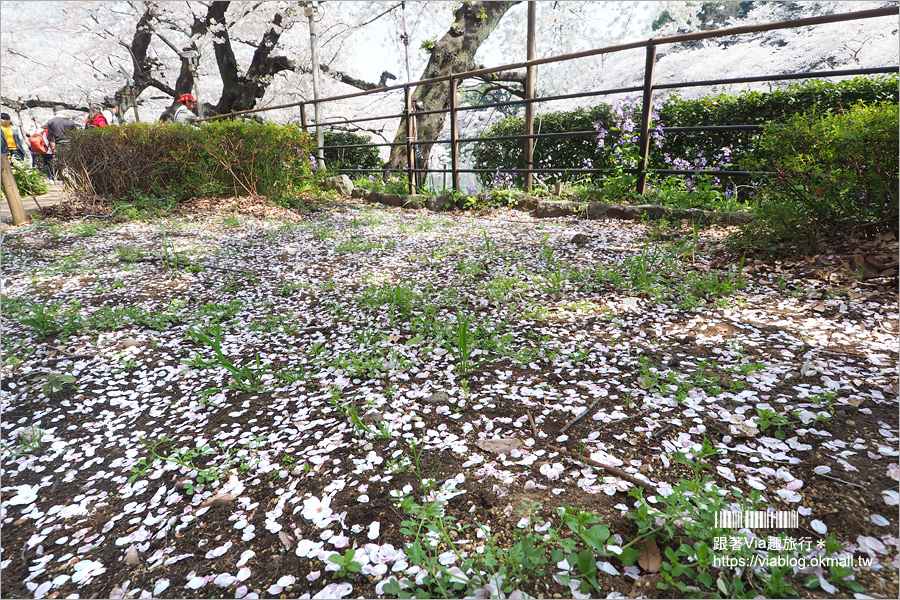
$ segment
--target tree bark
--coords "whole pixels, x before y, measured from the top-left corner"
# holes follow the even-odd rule
[[[480,46],[491,33],[508,10],[520,1],[504,1],[463,2],[454,15],[455,21],[447,32],[434,46],[428,63],[420,79],[423,80],[475,69],[474,57]],[[418,86],[413,94],[420,111],[449,109],[449,81]],[[437,139],[447,115],[439,113],[419,116],[417,126],[417,140],[428,142]],[[388,168],[403,168],[406,164],[405,146],[395,146],[388,162]],[[394,142],[405,143],[407,135],[405,120],[401,120]],[[427,162],[432,143],[417,146]]]
[[[213,39],[216,59],[223,85],[222,95],[215,107],[215,112],[220,114],[254,108],[258,99],[263,97],[273,75],[286,70],[295,70],[294,62],[283,56],[273,55],[281,34],[284,15],[278,11],[273,17],[269,28],[258,45],[250,65],[244,74],[239,73],[225,21],[225,14],[230,2],[215,1],[211,4],[207,15],[206,30],[211,29],[213,24],[219,23],[224,26],[214,30]]]

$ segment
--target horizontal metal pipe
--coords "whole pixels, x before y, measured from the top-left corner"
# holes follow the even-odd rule
[[[205,121],[297,106],[341,100],[394,91],[406,88],[449,81],[451,76],[458,80],[468,79],[503,71],[517,69],[617,52],[631,49],[644,48],[651,44],[660,45],[775,30],[891,16],[900,15],[900,7],[892,6],[861,11],[819,16],[793,20],[772,22],[755,25],[718,29],[700,32],[667,36],[634,42],[516,63],[495,67],[480,69],[412,82],[326,98],[291,103],[257,109],[252,109],[208,117]]]
[[[891,67],[884,67],[828,71],[809,72],[789,74],[782,74],[763,76],[754,76],[726,79],[708,80],[693,82],[684,82],[654,85],[654,89],[669,89],[743,83],[800,79],[833,77],[857,75],[894,73],[900,70],[896,65]]]

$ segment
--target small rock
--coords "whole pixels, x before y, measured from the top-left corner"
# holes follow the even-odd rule
[[[575,234],[571,240],[571,244],[572,243],[580,247],[581,247],[589,243],[591,238],[589,236],[579,233]]]
[[[839,409],[835,411],[834,416],[835,418],[842,419],[846,416],[846,411],[841,409]]]
[[[303,469],[299,467],[296,467],[289,473],[293,476],[302,476],[303,474]]]
[[[449,402],[450,398],[449,394],[442,391],[438,391],[433,394],[427,398],[423,399],[422,402],[428,404],[443,404]]]
[[[367,414],[362,417],[362,421],[367,424],[374,424],[380,422],[384,420],[384,414],[377,412],[373,412]]]
[[[533,480],[528,480],[524,485],[524,489],[527,490],[531,490],[536,489],[536,484]]]
[[[145,342],[139,340],[126,338],[121,340],[119,345],[123,348],[139,347],[143,346]]]
[[[125,563],[130,566],[135,566],[140,564],[140,555],[136,547],[132,546],[128,551],[125,556]]]
[[[30,426],[18,429],[13,437],[19,439],[26,444],[31,444],[37,439],[43,439],[44,431],[37,427]]]
[[[846,425],[852,427],[856,425],[855,421],[849,419],[845,421],[845,423]]]
[[[372,443],[371,442],[364,444],[363,451],[369,452],[367,451],[372,451],[374,447]]]
[[[227,494],[218,494],[202,502],[199,506],[199,508],[204,508],[208,506],[214,508],[231,506],[236,499],[235,495],[225,493]]]
[[[333,189],[346,196],[350,196],[354,189],[354,185],[350,179],[345,173],[341,175],[328,178],[325,182],[325,187],[328,189]]]

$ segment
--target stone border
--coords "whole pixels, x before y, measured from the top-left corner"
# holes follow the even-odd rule
[[[713,212],[696,209],[675,209],[657,205],[625,205],[609,203],[583,203],[561,200],[545,200],[523,193],[517,193],[514,204],[510,208],[526,212],[531,212],[535,218],[544,218],[576,216],[592,220],[603,219],[636,220],[657,220],[663,218],[679,221],[683,219],[699,223],[735,225],[748,223],[756,217],[752,213],[740,212]],[[348,195],[353,198],[394,207],[399,207],[416,210],[426,209],[435,212],[440,212],[457,209],[464,210],[463,200],[454,202],[453,197],[449,195],[434,196],[389,194],[367,190],[363,188],[352,188]],[[478,200],[485,200],[488,195],[480,194]],[[343,192],[347,188],[339,189],[337,185],[333,188]]]

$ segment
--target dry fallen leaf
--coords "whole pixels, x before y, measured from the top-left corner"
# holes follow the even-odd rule
[[[475,442],[476,446],[484,451],[501,454],[508,454],[511,450],[519,448],[523,445],[519,439],[515,438],[499,438],[495,439],[479,440]]]
[[[852,406],[855,407],[859,407],[865,399],[862,397],[854,397],[848,399],[848,403]]]
[[[199,506],[199,508],[204,508],[208,506],[215,507],[228,506],[236,499],[236,495],[225,493],[213,496],[202,502]]]
[[[743,420],[737,415],[733,415],[729,420],[729,422],[736,431],[737,437],[754,437],[759,434],[759,430],[752,422]]]
[[[656,542],[652,539],[643,540],[644,551],[638,561],[639,566],[645,571],[651,573],[655,573],[659,572],[661,565],[661,554]]]
[[[282,542],[286,549],[290,549],[293,543],[291,536],[284,531],[279,531],[279,538],[281,542]]]

